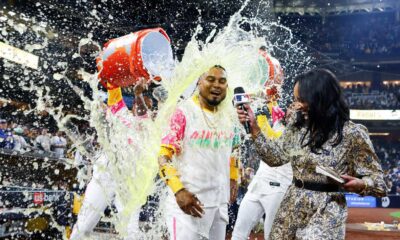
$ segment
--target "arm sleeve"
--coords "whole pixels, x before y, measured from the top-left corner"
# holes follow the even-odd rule
[[[161,177],[174,193],[176,193],[185,187],[180,180],[178,171],[173,165],[170,161],[174,154],[178,154],[182,151],[181,143],[183,139],[185,131],[186,125],[186,119],[182,111],[178,109],[172,116],[169,125],[168,133],[162,138],[162,142],[159,154],[159,157],[167,157],[168,161],[160,165],[160,171],[159,173]]]
[[[240,154],[239,150],[240,146],[240,130],[239,128],[235,128],[234,131],[234,135],[232,143],[232,151],[230,159],[230,179],[232,180],[239,181],[239,170]]]
[[[233,156],[231,156],[230,159],[230,179],[233,180],[238,181],[239,179],[239,159],[237,157]]]
[[[355,134],[351,134],[352,138],[350,152],[348,156],[352,167],[352,171],[351,175],[361,178],[367,183],[366,188],[363,192],[364,195],[369,195],[373,196],[380,197],[386,196],[388,191],[387,186],[384,179],[383,171],[380,164],[380,161],[375,152],[373,146],[369,137],[367,129],[361,125],[357,125]]]
[[[107,83],[107,86],[110,87],[107,91],[108,95],[107,104],[108,106],[112,106],[117,104],[121,101],[123,101],[122,92],[122,91],[120,87],[115,87],[113,86],[109,83]]]
[[[120,87],[116,87],[110,84],[110,83],[106,83],[109,88],[107,91],[108,95],[107,106],[112,110],[110,111],[114,114],[121,110],[121,109],[126,108],[126,105],[124,101],[123,102],[122,91]]]
[[[179,174],[176,168],[170,163],[163,164],[165,165],[160,166],[159,175],[170,188],[174,194],[183,189],[184,187],[179,177]]]
[[[281,137],[277,139],[273,139],[267,138],[261,131],[258,135],[254,140],[254,145],[257,152],[260,156],[262,161],[272,167],[282,166],[290,161],[289,155],[286,146],[290,146],[289,139],[287,132],[288,131],[284,131]]]
[[[180,153],[182,149],[182,141],[184,137],[186,125],[186,118],[184,114],[181,110],[177,109],[171,118],[168,131],[166,135],[162,138],[162,146],[168,148],[172,149],[175,154],[180,154]]]

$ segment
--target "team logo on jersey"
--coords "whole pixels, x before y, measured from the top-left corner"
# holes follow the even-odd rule
[[[189,141],[189,145],[191,146],[195,146],[203,148],[213,148],[215,149],[223,147],[231,147],[233,142],[234,134],[233,132],[220,131],[200,130],[198,131],[194,131],[190,136]]]

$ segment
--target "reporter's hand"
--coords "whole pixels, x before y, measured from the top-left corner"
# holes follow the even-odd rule
[[[185,189],[182,189],[175,194],[175,197],[178,205],[184,213],[185,213],[194,217],[198,217],[201,218],[204,213],[203,206],[202,204],[194,194]]]
[[[238,107],[237,110],[238,117],[240,122],[243,124],[246,122],[249,122],[250,126],[251,135],[254,137],[257,136],[260,131],[261,131],[256,121],[254,112],[252,110],[249,105],[245,104],[244,105],[245,110],[243,110]]]
[[[364,181],[361,179],[347,175],[343,175],[341,176],[345,181],[344,185],[343,183],[343,187],[346,191],[350,192],[359,193],[363,191],[364,191],[366,186]]]

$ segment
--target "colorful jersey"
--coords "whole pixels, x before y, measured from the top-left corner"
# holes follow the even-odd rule
[[[108,123],[114,124],[114,128],[115,127],[119,128],[120,124],[122,124],[124,128],[131,129],[135,130],[137,134],[142,129],[140,124],[140,120],[148,118],[148,114],[141,116],[134,116],[128,108],[125,103],[122,96],[122,92],[121,88],[117,87],[108,90],[108,94],[106,118]],[[132,144],[134,140],[131,136],[127,136],[128,144]]]
[[[172,148],[176,154],[176,159],[175,164],[184,187],[196,195],[205,207],[215,207],[228,202],[229,198],[229,179],[230,159],[233,143],[237,140],[233,124],[226,120],[226,116],[221,112],[213,113],[201,108],[198,101],[198,97],[196,96],[181,103],[173,115],[171,120],[168,134],[162,140],[163,146]]]

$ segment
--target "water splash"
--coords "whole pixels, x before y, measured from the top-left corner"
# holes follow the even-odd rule
[[[45,79],[41,81],[32,81],[19,85],[24,90],[34,94],[37,99],[35,107],[30,110],[37,113],[47,111],[55,120],[59,129],[66,131],[80,152],[92,160],[95,166],[98,154],[106,154],[109,161],[107,167],[98,164],[100,170],[108,172],[113,177],[116,196],[124,206],[123,210],[111,219],[122,237],[126,234],[127,219],[145,203],[148,195],[156,192],[160,197],[160,205],[155,215],[155,221],[149,224],[150,230],[144,234],[147,239],[160,239],[165,232],[163,221],[163,201],[166,192],[164,184],[155,181],[158,169],[157,156],[163,132],[168,124],[168,120],[175,108],[182,94],[196,82],[200,75],[214,65],[221,65],[226,69],[228,76],[229,92],[220,109],[221,116],[232,121],[237,121],[231,103],[233,89],[238,86],[244,87],[247,92],[256,93],[262,91],[261,70],[258,64],[258,48],[265,45],[269,52],[279,59],[284,69],[287,83],[298,73],[304,71],[310,66],[311,58],[294,38],[290,30],[269,18],[263,16],[263,9],[269,9],[268,2],[252,5],[252,1],[246,0],[238,12],[231,17],[227,26],[220,30],[215,24],[210,31],[200,21],[190,41],[186,47],[181,61],[177,61],[172,76],[163,76],[161,84],[168,92],[168,98],[159,108],[156,119],[134,119],[128,111],[123,114],[133,127],[128,129],[118,118],[106,116],[104,104],[104,93],[99,89],[96,75],[82,68],[79,72],[83,84],[91,89],[92,95],[88,97],[69,75],[69,68],[62,56],[56,66],[50,66],[47,57],[54,56],[45,52],[49,44],[48,35],[55,37],[37,23],[33,23],[32,30],[44,40],[40,43],[26,44],[26,50],[39,53],[45,59],[39,71],[43,75],[50,72],[51,79]],[[83,114],[65,114],[65,106],[55,101],[66,92],[55,92],[46,84],[50,80],[61,82],[72,89],[81,98]],[[73,124],[73,120],[81,120],[89,122],[91,127],[96,130],[100,151],[84,147],[94,136],[83,135]],[[88,60],[82,57],[82,48],[88,44],[100,46],[94,39],[91,32],[86,39],[81,39],[78,47],[73,54],[67,54],[64,58]],[[8,20],[7,25],[17,32],[27,31],[25,27]],[[94,9],[89,11],[93,18],[99,20],[98,11]],[[249,8],[256,11],[253,17],[245,16]],[[284,102],[288,102],[291,95],[284,91],[283,96]],[[14,64],[5,64],[8,72],[16,68]],[[3,35],[7,40],[8,33],[3,30]],[[203,35],[207,36],[204,41],[200,40]],[[12,44],[14,40],[8,39],[8,43]],[[263,100],[258,98],[260,105]],[[47,37],[42,36],[45,31]],[[93,20],[90,24],[95,25]]]

